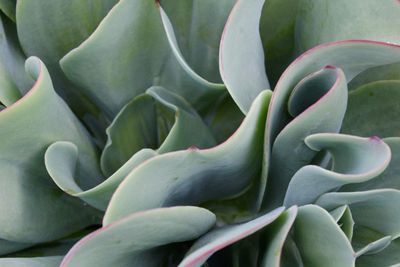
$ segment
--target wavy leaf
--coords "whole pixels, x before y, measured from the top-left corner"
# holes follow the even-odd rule
[[[103,182],[92,188],[87,190],[83,189],[77,182],[75,178],[78,156],[78,148],[72,142],[55,142],[47,148],[45,155],[45,163],[47,171],[56,184],[65,192],[75,197],[80,198],[92,206],[101,210],[105,210],[114,192],[123,179],[127,176],[129,172],[145,161],[155,156],[157,153],[150,149],[144,149],[138,152],[133,156],[120,168],[112,175]]]
[[[58,61],[66,54],[90,36],[100,22],[118,0],[96,0],[84,1],[74,0],[67,2],[60,0],[47,1],[43,0],[25,0],[17,2],[17,21],[18,35],[22,46],[27,55],[34,55],[39,57],[51,68],[59,68]]]
[[[203,265],[212,254],[254,233],[270,224],[280,216],[284,210],[284,208],[278,208],[260,217],[245,223],[234,225],[230,225],[212,230],[195,242],[183,260],[179,265],[179,267],[199,267]]]
[[[108,140],[101,157],[101,165],[104,173],[110,175],[114,172],[130,158],[135,153],[144,148],[156,149],[160,153],[164,153],[177,150],[185,149],[191,146],[203,148],[215,145],[214,139],[209,129],[203,122],[201,118],[191,106],[181,97],[172,93],[161,87],[152,87],[147,90],[145,95],[141,95],[135,98],[130,102],[119,112],[111,125],[107,129]]]
[[[398,62],[400,61],[400,46],[386,43],[369,41],[355,40],[347,40],[338,42],[328,43],[315,47],[306,52],[296,59],[284,72],[276,85],[271,102],[270,111],[267,120],[264,148],[263,170],[262,179],[266,180],[270,163],[270,157],[272,145],[279,133],[291,119],[289,114],[286,110],[287,106],[287,101],[294,87],[306,76],[325,66],[330,65],[342,69],[346,77],[347,81],[351,81],[356,75],[369,68],[382,65]]]
[[[264,54],[259,31],[259,26],[261,13],[264,0],[238,0],[232,10],[225,27],[221,41],[219,58],[220,71],[223,81],[231,95],[244,114],[248,112],[252,102],[260,92],[270,88],[264,65]]]
[[[169,50],[156,1],[138,0],[122,0],[115,5],[112,10],[102,21],[98,27],[87,40],[67,54],[60,62],[62,68],[68,78],[83,89],[101,108],[111,119],[131,99],[153,85],[154,79],[159,75]],[[113,52],[109,54],[110,46]]]
[[[308,136],[304,142],[312,149],[316,151],[327,151],[332,155],[333,163],[332,170],[327,170],[318,166],[312,165],[308,165],[297,171],[290,181],[285,197],[284,206],[299,205],[303,205],[313,203],[318,197],[327,192],[332,191],[346,184],[361,183],[374,178],[383,172],[390,162],[391,156],[391,152],[389,146],[377,137],[367,138],[362,138],[353,136],[334,134],[317,134]]]
[[[236,133],[224,143],[214,148],[205,150],[191,149],[185,151],[173,152],[158,156],[146,162],[132,172],[128,176],[120,185],[113,196],[104,217],[103,223],[107,224],[130,213],[153,208],[186,204],[200,204],[212,200],[228,198],[243,192],[249,186],[260,170],[262,147],[259,145],[263,137],[264,123],[271,94],[265,90],[255,101],[250,112]]]
[[[44,166],[44,150],[53,142],[60,140],[72,141],[77,144],[82,154],[79,160],[78,182],[83,186],[90,186],[97,183],[97,179],[89,180],[83,173],[90,172],[101,178],[96,161],[97,155],[87,133],[68,107],[54,92],[49,75],[43,63],[38,58],[29,58],[26,63],[26,72],[32,79],[36,81],[34,87],[22,99],[0,112],[0,137],[8,142],[0,143],[0,168],[3,174],[0,180],[0,194],[4,200],[0,205],[0,237],[12,241],[33,243],[53,240],[80,229],[93,222],[95,213],[90,209],[84,207],[82,203],[62,193],[50,180]]]
[[[355,266],[355,259],[353,250],[350,243],[347,238],[333,219],[324,209],[314,205],[305,205],[307,206],[300,207],[294,225],[294,240],[301,254],[301,257],[305,266],[324,266],[329,267],[344,266]]]
[[[400,189],[400,181],[399,177],[400,171],[399,166],[400,168],[400,138],[396,137],[391,138],[386,138],[382,140],[388,144],[392,153],[392,157],[390,162],[388,166],[382,174],[375,178],[363,183],[344,186],[340,191],[362,191],[374,189],[383,189],[385,188]]]
[[[327,193],[318,198],[316,204],[328,209],[332,209],[342,205],[348,205],[351,209],[354,220],[357,225],[368,227],[384,235],[389,235],[395,237],[400,236],[400,215],[399,211],[400,191],[391,189],[377,189],[379,190],[374,190],[359,192],[341,192]]]
[[[323,44],[313,48],[304,53],[295,60],[284,72],[278,82],[275,88],[275,92],[271,106],[271,115],[267,121],[269,130],[266,138],[270,143],[274,141],[277,135],[290,119],[286,111],[286,102],[295,86],[306,76],[328,65],[332,65],[343,70],[347,81],[351,81],[356,75],[369,68],[394,63],[400,61],[400,46],[386,43],[361,40],[348,40]]]
[[[65,257],[60,267],[85,266],[144,266],[148,267],[153,266],[161,266],[164,260],[165,252],[168,251],[165,245],[195,239],[211,228],[215,223],[215,215],[205,209],[194,207],[174,207],[170,208],[157,209],[132,214],[95,231],[79,241],[69,252]]]
[[[270,161],[271,167],[268,176],[266,199],[267,205],[272,206],[282,202],[286,190],[290,180],[297,170],[309,163],[315,156],[317,152],[309,148],[304,141],[306,137],[312,134],[323,132],[338,132],[339,130],[345,113],[347,101],[347,91],[346,80],[343,72],[339,69],[328,66],[319,71],[309,75],[299,82],[293,90],[288,101],[288,111],[294,118],[278,135],[273,145]]]

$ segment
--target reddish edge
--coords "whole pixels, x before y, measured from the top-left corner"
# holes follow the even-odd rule
[[[95,231],[89,234],[80,240],[69,250],[67,254],[64,258],[60,266],[61,267],[65,267],[71,260],[74,255],[84,244],[92,239],[97,235],[115,225],[120,224],[144,214],[150,213],[154,213],[162,209],[160,208],[156,209],[154,209],[136,212],[132,214],[122,218],[98,229]],[[178,207],[170,207],[168,208],[162,208],[165,209],[175,209]]]
[[[288,72],[299,62],[305,57],[313,53],[318,50],[333,46],[345,44],[361,43],[372,44],[383,46],[388,46],[400,49],[400,45],[395,44],[386,42],[375,41],[369,40],[363,40],[352,39],[348,40],[344,40],[332,42],[321,44],[310,49],[305,52],[295,59],[285,70],[282,74],[277,83],[275,88],[280,89],[280,84],[285,78]],[[271,99],[270,104],[268,110],[268,114],[272,114],[272,110],[275,106],[275,99],[278,91],[275,91]],[[272,116],[267,116],[266,128],[270,129],[271,119]],[[270,146],[270,141],[271,140],[267,141],[267,145]],[[400,0],[398,0],[400,4]],[[266,133],[269,134],[269,132]]]
[[[0,115],[4,114],[14,108],[22,104],[27,101],[28,101],[29,97],[35,93],[38,89],[41,82],[43,78],[43,64],[40,60],[39,73],[39,75],[36,80],[34,84],[30,90],[18,100],[9,106],[2,110],[0,110]]]

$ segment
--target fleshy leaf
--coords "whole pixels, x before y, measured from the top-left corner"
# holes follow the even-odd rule
[[[335,267],[339,266],[344,267],[351,266],[355,266],[355,259],[353,250],[349,241],[342,231],[326,210],[314,205],[305,205],[307,206],[300,207],[294,225],[294,240],[301,254],[301,257],[305,266],[318,266]]]
[[[400,191],[391,189],[377,189],[379,190],[374,190],[359,192],[341,192],[327,193],[321,196],[315,203],[329,210],[344,205],[348,205],[350,208],[356,225],[361,225],[365,227],[368,227],[384,235],[388,235],[396,237],[400,235],[400,213],[399,211]]]
[[[33,86],[33,82],[25,73],[24,65],[25,61],[25,56],[20,47],[17,35],[16,25],[7,19],[0,15],[0,34],[4,37],[0,39],[0,58],[4,73],[9,75],[9,82],[15,85],[21,94],[25,94]]]
[[[0,265],[3,267],[58,267],[62,260],[62,256],[53,256],[51,257],[46,257],[24,258],[0,258]]]
[[[144,148],[156,149],[160,154],[172,151],[184,149],[193,146],[204,148],[215,145],[215,141],[209,129],[203,122],[201,118],[191,106],[181,97],[172,93],[161,87],[152,87],[147,90],[145,95],[140,95],[127,104],[118,114],[107,130],[108,140],[101,157],[101,164],[104,174],[111,175],[135,153]]]
[[[179,267],[201,267],[211,255],[220,250],[250,235],[272,223],[274,221],[281,215],[285,208],[278,208],[262,216],[248,222],[235,225],[230,225],[212,230],[195,242],[183,260],[179,265]]]
[[[271,92],[264,90],[254,102],[248,115],[236,133],[224,143],[211,149],[200,150],[191,148],[185,151],[173,152],[158,156],[146,162],[129,174],[117,189],[110,202],[103,221],[106,224],[134,212],[153,208],[178,205],[189,205],[200,204],[212,200],[222,199],[234,196],[244,191],[259,173],[261,165],[261,158],[262,148],[260,144],[263,138],[264,124]]]
[[[221,0],[217,1],[211,0],[194,1],[178,0],[161,0],[161,5],[170,19],[177,41],[176,45],[170,46],[174,49],[179,48],[182,55],[181,61],[183,57],[192,70],[206,80],[215,83],[221,83],[221,79],[219,71],[218,57],[220,41],[225,24],[229,14],[236,0]],[[176,57],[178,51],[174,51]]]
[[[361,39],[379,41],[393,43],[400,43],[397,24],[399,26],[400,20],[398,15],[400,8],[398,1],[386,1],[384,2],[372,0],[355,0],[351,1],[343,0],[332,1],[326,0],[317,1],[309,0],[300,0],[296,23],[296,41],[297,51],[301,52],[323,43],[348,39]]]
[[[350,241],[352,240],[353,234],[354,221],[351,212],[350,208],[346,205],[339,207],[331,211],[330,212],[331,215],[338,224],[349,240]]]
[[[391,138],[386,138],[382,140],[388,144],[390,148],[392,153],[392,157],[389,165],[382,174],[375,178],[366,182],[358,184],[353,184],[345,186],[340,191],[361,191],[375,189],[381,189],[385,188],[400,189],[400,138],[396,137]]]
[[[229,94],[227,92],[218,103],[214,112],[209,120],[210,129],[217,140],[217,143],[221,143],[230,137],[240,125],[244,118],[243,114],[237,106]]]
[[[118,0],[89,0],[87,1],[73,0],[67,2],[60,0],[54,0],[50,1],[42,0],[25,0],[17,2],[17,21],[18,35],[23,48],[27,55],[34,55],[39,57],[51,68],[59,68],[58,61],[72,49],[79,45],[83,41],[89,37],[103,18]]]
[[[307,75],[318,70],[325,66],[330,65],[342,69],[346,77],[347,81],[351,81],[356,75],[369,68],[382,65],[394,63],[400,61],[400,46],[388,43],[358,40],[348,40],[323,44],[313,48],[304,53],[295,60],[285,71],[279,80],[275,88],[275,92],[271,106],[271,115],[267,121],[269,130],[267,140],[273,141],[289,119],[286,109],[286,102],[293,88]]]
[[[243,113],[247,113],[253,101],[260,92],[270,88],[264,65],[264,54],[259,31],[260,18],[264,0],[238,0],[232,10],[225,27],[221,42],[219,58],[220,72],[223,80],[228,90]]]
[[[171,22],[168,17],[164,10],[160,7],[160,12],[165,31],[170,45],[175,56],[177,60],[185,71],[194,79],[208,87],[222,88],[226,88],[223,84],[215,83],[209,81],[202,77],[193,70],[186,61],[180,50]]]
[[[273,222],[266,230],[265,236],[262,237],[266,243],[265,251],[262,262],[260,266],[265,267],[281,267],[282,256],[284,244],[286,240],[294,222],[297,215],[297,207],[292,207],[280,215],[280,217]]]
[[[112,9],[89,38],[79,46],[68,53],[60,62],[62,68],[69,79],[82,88],[91,99],[96,102],[109,117],[113,118],[117,113],[129,100],[143,92],[151,86],[160,73],[169,51],[169,46],[167,41],[156,1],[140,0],[120,0]]]
[[[360,257],[362,255],[366,255],[375,254],[383,250],[388,246],[390,245],[391,241],[391,236],[386,236],[373,242],[368,244],[368,245],[361,249],[356,252],[356,257]]]
[[[400,266],[400,255],[398,252],[400,248],[400,239],[395,239],[386,247],[381,251],[377,253],[370,255],[361,255],[361,256],[357,258],[357,267],[368,267],[385,266],[396,267]]]
[[[339,130],[345,113],[347,101],[347,91],[346,80],[343,72],[339,69],[329,66],[308,76],[298,83],[291,93],[288,102],[288,111],[294,118],[278,135],[272,147],[271,164],[267,185],[266,200],[267,205],[272,206],[282,202],[286,190],[290,180],[297,170],[309,163],[315,156],[317,152],[309,148],[304,141],[306,137],[312,134],[323,132],[338,132]]]
[[[157,267],[162,266],[167,248],[164,246],[173,243],[187,241],[197,238],[214,226],[215,222],[215,215],[205,209],[194,207],[172,207],[141,212],[130,215],[112,223],[90,234],[82,239],[71,249],[62,262],[61,267],[84,266],[102,266],[106,267],[113,266],[144,266],[148,267],[153,266]]]
[[[276,85],[269,110],[270,110],[267,120],[264,148],[263,171],[262,178],[267,179],[270,162],[270,157],[271,149],[276,137],[279,133],[291,119],[289,114],[286,110],[287,106],[287,101],[294,87],[306,76],[325,66],[330,65],[334,66],[343,70],[347,81],[351,81],[356,75],[369,68],[394,63],[400,61],[400,46],[381,42],[366,41],[358,40],[347,40],[320,45],[309,50],[296,59],[284,72]]]
[[[364,182],[374,178],[383,172],[390,162],[391,156],[391,152],[389,146],[377,137],[368,138],[364,138],[346,135],[322,133],[308,136],[304,142],[312,149],[316,151],[328,151],[332,156],[333,162],[332,170],[327,170],[318,166],[312,165],[308,165],[297,171],[290,181],[285,197],[284,206],[312,204],[319,196],[325,193],[347,184]]]
[[[45,163],[47,171],[57,185],[65,192],[73,196],[78,197],[97,209],[105,210],[110,200],[112,195],[118,186],[128,173],[143,162],[156,155],[157,153],[150,149],[144,149],[138,152],[133,156],[120,168],[112,175],[102,183],[90,189],[86,190],[82,189],[80,185],[78,185],[75,179],[76,165],[78,157],[78,149],[72,142],[55,142],[46,150],[45,157]]]
[[[12,241],[32,243],[48,241],[56,239],[78,230],[94,222],[96,213],[92,210],[83,206],[81,202],[63,194],[49,178],[44,166],[44,151],[53,141],[64,140],[74,142],[79,148],[82,154],[78,161],[80,170],[77,174],[78,182],[83,186],[90,186],[96,184],[101,176],[97,164],[97,156],[88,134],[64,102],[55,93],[47,70],[43,63],[37,58],[29,58],[26,63],[26,71],[30,78],[36,81],[32,89],[20,100],[0,112],[0,137],[8,142],[0,143],[0,168],[3,174],[0,180],[0,194],[3,200],[0,206],[0,237]],[[89,179],[84,173],[98,174],[97,178]]]
[[[398,120],[398,115],[400,112],[400,107],[398,104],[400,100],[400,81],[378,81],[363,86],[349,93],[349,100],[345,118],[343,122],[342,132],[354,135],[363,136],[371,136],[376,135],[382,138],[396,136],[400,136],[400,123]]]
[[[26,0],[17,2],[16,13],[16,21],[19,39],[24,52],[29,56],[37,56],[41,58],[47,66],[52,77],[55,88],[58,94],[63,97],[78,116],[86,121],[93,117],[100,121],[98,117],[98,107],[94,106],[81,89],[69,81],[62,72],[59,62],[61,58],[71,50],[86,40],[117,1],[118,0],[91,0],[85,1],[77,0],[73,0],[66,2],[62,0],[54,0],[50,1],[42,0]],[[99,124],[102,122],[95,122]]]

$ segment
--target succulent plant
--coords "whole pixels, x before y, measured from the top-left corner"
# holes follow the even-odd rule
[[[396,0],[191,0],[1,0],[0,5],[0,231],[0,266],[37,267],[163,266],[328,267],[377,267],[400,266],[400,29],[400,2]]]

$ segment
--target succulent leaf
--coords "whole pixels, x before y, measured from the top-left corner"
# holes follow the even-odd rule
[[[183,151],[167,153],[153,158],[131,172],[114,193],[104,217],[103,223],[108,224],[131,213],[143,210],[168,206],[201,204],[207,201],[232,197],[240,193],[249,186],[260,170],[262,148],[258,145],[263,137],[264,126],[271,91],[263,91],[254,102],[248,115],[234,135],[224,143],[211,149],[200,150],[193,148]]]
[[[43,63],[38,58],[29,58],[26,63],[26,73],[36,82],[28,94],[12,105],[1,111],[0,116],[0,136],[9,142],[2,142],[0,146],[0,167],[3,174],[0,180],[2,197],[8,204],[3,203],[0,207],[1,214],[0,225],[0,237],[7,240],[20,242],[31,243],[53,240],[93,223],[95,212],[86,208],[79,202],[62,193],[51,183],[45,170],[43,158],[45,149],[54,141],[63,140],[75,142],[82,152],[79,162],[80,168],[96,173],[101,177],[96,161],[97,155],[86,131],[67,106],[54,92],[49,75]],[[81,172],[77,175],[82,186],[89,186],[95,184],[97,180],[85,180]],[[47,130],[46,134],[36,135],[43,128]]]
[[[288,112],[294,117],[292,121],[286,125],[276,138],[273,146],[270,160],[271,166],[268,176],[266,198],[267,205],[275,205],[283,200],[284,195],[290,180],[296,171],[311,161],[315,157],[316,152],[308,147],[304,141],[306,137],[312,134],[324,132],[338,132],[342,123],[346,108],[347,100],[347,91],[346,80],[344,74],[341,70],[329,66],[306,77],[296,85],[291,94],[288,101]]]
[[[330,266],[334,267],[339,266],[355,266],[355,258],[353,250],[350,243],[347,238],[327,211],[315,205],[307,205],[299,208],[298,214],[295,222],[293,236],[298,249],[299,249],[304,266]]]
[[[332,166],[331,170],[327,170],[318,166],[312,165],[305,166],[295,173],[290,182],[286,192],[284,203],[285,206],[298,205],[304,205],[313,203],[318,197],[327,192],[335,190],[346,184],[361,183],[374,178],[383,172],[390,162],[391,156],[391,152],[389,146],[381,140],[375,137],[369,138],[363,138],[351,136],[334,134],[321,134],[309,135],[304,142],[313,150],[321,150],[328,151],[332,156]]]
[[[170,208],[156,209],[133,214],[116,221],[90,234],[78,242],[65,257],[60,267],[85,266],[144,266],[148,267],[153,266],[160,266],[165,259],[168,244],[190,240],[197,238],[211,228],[215,223],[215,215],[205,209],[194,207],[174,207]],[[116,249],[119,253],[113,253]],[[112,251],[109,247],[113,247]]]
[[[248,236],[265,227],[273,222],[281,215],[285,208],[278,208],[266,214],[248,222],[214,229],[196,241],[188,252],[185,258],[179,265],[179,267],[201,267],[212,254],[230,245],[235,242]]]
[[[219,60],[221,76],[230,94],[244,114],[248,112],[252,102],[260,92],[270,88],[264,65],[264,55],[259,30],[259,23],[264,0],[237,0],[237,1],[227,21],[221,41]]]

